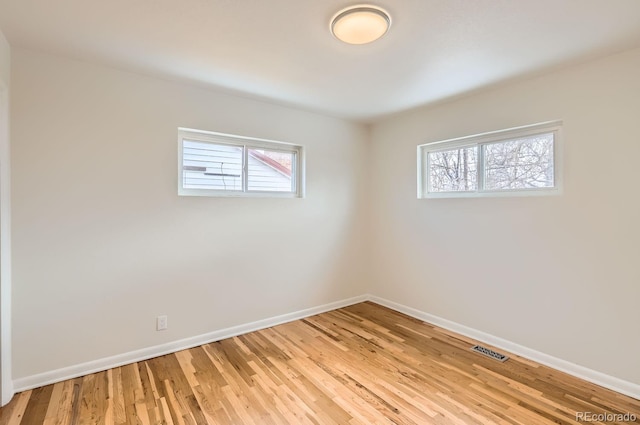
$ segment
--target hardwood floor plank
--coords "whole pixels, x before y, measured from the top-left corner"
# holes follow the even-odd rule
[[[138,387],[138,363],[122,366],[120,370],[124,410],[124,417],[122,422],[117,422],[120,424],[142,425],[142,423],[139,419],[135,407],[136,401],[136,390]]]
[[[14,396],[13,400],[6,406],[0,409],[0,425],[21,424],[25,411],[30,400],[33,391],[29,390],[21,393]]]
[[[53,385],[49,385],[44,387],[38,388],[33,390],[30,398],[23,415],[21,423],[30,424],[34,424],[43,423],[47,412],[53,389]]]
[[[45,416],[44,425],[50,425],[62,422],[58,418],[60,417],[59,412],[63,412],[67,410],[69,406],[66,405],[67,397],[64,396],[65,390],[65,383],[68,389],[70,385],[66,382],[58,383],[54,385],[50,401]],[[67,403],[71,403],[70,397]]]
[[[366,302],[262,330],[125,366],[17,394],[8,406],[0,409],[0,425],[238,425],[307,425],[432,424],[436,425],[511,424],[534,425],[563,424],[572,425],[583,424],[576,416],[582,412],[624,414],[635,414],[635,424],[640,424],[640,401],[597,386],[514,355],[506,362],[500,363],[471,351],[474,340],[428,324],[376,304]],[[606,422],[611,425],[631,422]]]
[[[176,425],[173,421],[172,416],[170,412],[169,407],[167,403],[166,398],[162,397],[159,401],[160,401],[160,407],[162,414],[162,418],[164,422],[160,422],[163,423],[167,425]]]

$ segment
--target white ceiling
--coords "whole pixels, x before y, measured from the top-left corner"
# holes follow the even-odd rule
[[[640,0],[376,0],[371,3],[388,9],[393,21],[390,31],[383,39],[369,45],[356,46],[343,44],[329,34],[329,21],[333,14],[354,2],[338,0],[0,0],[0,28],[12,45],[40,50],[154,75],[190,81],[216,88],[351,119],[365,121],[423,104],[435,102],[507,80],[537,73],[573,62],[640,46]]]

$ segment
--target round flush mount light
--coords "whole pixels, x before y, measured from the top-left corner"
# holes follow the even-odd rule
[[[376,40],[383,36],[388,31],[391,24],[391,19],[388,13],[384,9],[370,5],[358,5],[349,7],[338,12],[331,20],[330,28],[333,35],[338,39],[349,44],[366,44]]]

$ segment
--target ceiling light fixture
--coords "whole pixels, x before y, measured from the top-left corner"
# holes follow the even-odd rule
[[[384,35],[389,30],[391,23],[391,19],[389,15],[385,10],[375,6],[369,5],[358,5],[349,7],[338,12],[331,20],[330,28],[333,35],[338,39],[346,43],[359,45],[369,43],[378,39]]]

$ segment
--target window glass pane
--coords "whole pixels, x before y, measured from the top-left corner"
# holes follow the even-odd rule
[[[188,189],[205,189],[235,191],[242,191],[242,147],[194,141],[183,140],[183,188]]]
[[[484,145],[485,180],[484,185],[486,190],[499,190],[545,188],[554,187],[554,162],[553,155],[554,133],[547,133],[501,142]]]
[[[428,153],[429,169],[429,192],[446,192],[477,191],[477,147],[473,146],[445,151]]]
[[[247,185],[249,191],[293,192],[295,192],[293,173],[294,175],[295,152],[286,152],[263,149],[258,149],[250,148],[248,151],[248,168]]]

